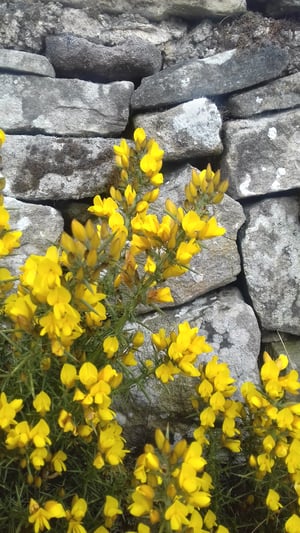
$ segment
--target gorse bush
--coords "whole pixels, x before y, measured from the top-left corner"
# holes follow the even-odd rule
[[[300,387],[296,370],[287,371],[288,358],[282,354],[275,362],[265,353],[260,386],[246,382],[241,389],[242,402],[235,395],[236,390],[228,366],[213,355],[207,363],[201,363],[201,354],[213,351],[205,339],[186,321],[169,333],[162,329],[152,334],[153,359],[142,358],[144,336],[139,326],[139,310],[174,301],[166,282],[169,278],[183,275],[190,267],[192,257],[201,252],[204,240],[225,234],[208,207],[221,201],[228,185],[210,166],[200,172],[193,170],[190,183],[185,187],[183,204],[178,206],[168,199],[161,219],[151,212],[151,205],[157,200],[163,182],[162,165],[163,152],[154,139],[148,140],[142,128],[134,131],[134,142],[129,144],[123,139],[114,149],[120,176],[119,184],[111,187],[107,197],[96,196],[89,210],[92,217],[84,225],[73,219],[70,234],[64,232],[58,245],[50,246],[44,255],[30,255],[21,268],[16,280],[5,267],[0,269],[1,322],[0,470],[0,530],[14,533],[53,531],[59,533],[151,533],[212,533],[270,531],[300,533],[300,404],[293,400]],[[130,393],[131,386],[153,379],[166,384],[180,376],[195,383],[195,395],[191,398],[193,437],[172,442],[172,432],[177,428],[157,427],[152,443],[147,443],[138,458],[127,446],[116,414],[115,401]],[[10,229],[8,214],[1,195],[0,218],[0,256],[9,255],[19,245],[21,233]],[[0,130],[0,145],[5,141],[5,134]]]

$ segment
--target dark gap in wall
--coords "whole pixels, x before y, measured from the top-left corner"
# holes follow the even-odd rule
[[[263,200],[275,198],[287,197],[300,196],[300,186],[299,188],[295,188],[285,191],[276,191],[250,197],[245,198],[241,198],[238,200],[241,205],[245,207],[253,205],[253,204]]]

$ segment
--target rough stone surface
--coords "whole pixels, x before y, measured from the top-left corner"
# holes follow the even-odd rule
[[[224,126],[224,145],[225,149],[221,166],[222,176],[230,180],[229,194],[235,198],[243,198],[293,189],[300,186],[300,177],[299,173],[300,165],[300,109],[278,113],[268,116],[227,122]]]
[[[60,3],[54,1],[44,2],[40,0],[9,0],[0,2],[0,44],[5,48],[12,48],[32,52],[41,52],[44,46],[44,36],[60,30],[60,19],[62,12],[62,7]]]
[[[6,177],[6,194],[20,199],[33,200],[50,200],[77,199],[94,196],[104,189],[108,182],[112,182],[116,173],[116,168],[114,164],[113,147],[115,140],[98,138],[87,139],[79,138],[61,138],[39,135],[35,136],[15,135],[8,135],[7,140],[2,149],[3,163],[3,171]]]
[[[217,24],[211,19],[199,20],[199,24],[193,25],[181,36],[166,43],[164,47],[164,62],[165,66],[183,63],[195,58],[202,59],[233,48],[244,49],[263,46],[271,43],[286,49],[289,56],[289,64],[287,68],[287,73],[297,72],[300,66],[300,32],[299,23],[294,17],[277,19],[267,17],[258,12],[248,11],[238,17],[232,18],[224,18],[221,23]]]
[[[64,8],[61,18],[61,31],[65,33],[70,33],[90,40],[93,42],[109,46],[117,45],[123,42],[127,39],[136,38],[140,38],[154,45],[162,45],[175,39],[181,38],[187,32],[187,23],[181,19],[170,19],[159,22],[151,22],[144,17],[133,12],[125,12],[119,15],[100,14],[98,8],[88,10],[91,15],[80,9]]]
[[[96,135],[106,137],[121,134],[126,126],[129,114],[129,103],[133,88],[133,83],[128,81],[116,82],[109,84],[98,84],[80,80],[57,79],[34,76],[22,76],[2,74],[0,78],[0,83],[2,88],[0,98],[0,117],[1,127],[8,132],[41,133],[64,135]]]
[[[7,209],[10,214],[10,224],[12,229],[22,231],[22,236],[20,240],[21,246],[13,251],[13,254],[6,258],[1,258],[1,264],[9,269],[15,275],[19,274],[19,267],[23,265],[28,256],[32,254],[42,255],[51,244],[56,244],[63,230],[64,221],[61,215],[55,208],[48,206],[25,203],[13,198],[6,197],[4,201]]]
[[[167,161],[173,161],[185,159],[189,157],[199,157],[204,155],[217,154],[221,153],[223,148],[220,136],[220,131],[222,124],[221,116],[215,104],[206,98],[200,98],[177,106],[169,110],[158,113],[139,114],[134,117],[134,127],[143,127],[148,136],[156,139],[161,147],[165,152],[164,159]]]
[[[300,202],[298,197],[284,197],[262,200],[246,208],[247,220],[244,236],[241,240],[241,248],[243,260],[244,272],[250,296],[255,310],[263,328],[270,330],[277,330],[298,335],[300,334],[300,236],[299,213]]]
[[[165,0],[162,2],[159,0],[146,0],[141,4],[137,3],[136,0],[97,0],[97,7],[99,11],[116,14],[133,11],[142,15],[150,19],[159,20],[166,17],[174,15],[190,19],[196,17],[212,16],[215,17],[222,17],[239,14],[246,10],[246,0],[228,0],[225,2],[222,0]],[[85,3],[81,0],[62,0],[62,3],[72,7],[85,7]]]
[[[206,296],[199,298],[192,303],[173,310],[166,311],[162,314],[155,313],[144,318],[144,332],[146,341],[141,352],[141,360],[151,358],[152,351],[149,331],[155,332],[164,327],[169,332],[176,329],[179,323],[188,321],[192,327],[199,327],[199,335],[205,335],[207,341],[212,347],[212,353],[199,355],[198,362],[205,362],[214,354],[218,355],[220,361],[228,363],[232,375],[236,380],[238,387],[246,381],[258,382],[258,370],[257,363],[260,347],[260,332],[255,315],[251,307],[244,302],[242,297],[237,289],[225,289],[219,292],[213,292]],[[140,431],[140,440],[144,441],[146,430],[152,433],[155,426],[165,427],[168,422],[172,431],[175,422],[177,431],[184,435],[192,431],[190,415],[193,411],[191,405],[190,399],[194,394],[194,388],[196,381],[179,376],[172,382],[162,385],[158,380],[150,379],[146,384],[145,395],[138,388],[133,388],[131,401],[126,402],[126,406],[118,405],[119,410],[123,415],[126,434],[130,440],[133,435],[137,438]]]
[[[92,43],[91,41],[70,34],[59,36],[48,36],[46,39],[46,54],[55,68],[56,72],[60,77],[77,78],[87,79],[91,81],[106,82],[125,80],[137,81],[143,77],[148,76],[160,70],[162,61],[162,57],[160,51],[155,46],[148,42],[139,38],[135,38],[127,39],[124,43],[114,46],[106,46],[99,44]]]
[[[38,54],[31,53],[4,49],[0,49],[0,71],[8,71],[39,75],[42,76],[55,77],[55,72],[53,67],[47,58]]]
[[[300,105],[300,71],[294,74],[271,82],[264,86],[230,97],[227,103],[227,107],[232,117],[246,117],[265,112],[292,108]]]
[[[132,100],[133,109],[149,109],[162,105],[172,105],[203,96],[224,94],[252,86],[280,75],[287,66],[288,62],[288,53],[279,47],[271,44],[263,47],[248,49],[234,49],[199,60],[192,60],[185,64],[167,68],[162,71],[142,80],[141,85],[135,90]]]
[[[244,222],[245,218],[242,207],[228,196],[226,194],[222,203],[214,206],[211,210],[211,215],[215,215],[219,224],[226,228],[226,235],[204,241],[201,253],[192,259],[191,270],[179,278],[170,278],[166,283],[171,289],[176,305],[182,304],[219,287],[224,286],[235,281],[241,269],[240,258],[236,243],[237,232]],[[161,218],[166,199],[170,198],[176,205],[182,205],[184,186],[191,180],[191,166],[187,165],[166,177],[168,180],[161,189],[161,194],[158,200],[153,205],[153,211]]]

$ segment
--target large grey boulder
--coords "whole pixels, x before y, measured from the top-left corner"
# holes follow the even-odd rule
[[[20,240],[21,247],[15,249],[12,254],[1,259],[1,264],[7,268],[15,275],[19,274],[19,267],[22,266],[29,255],[34,254],[40,255],[44,254],[48,247],[53,244],[57,244],[59,238],[63,230],[64,222],[60,213],[53,207],[22,202],[14,198],[5,197],[4,203],[10,215],[10,225],[12,230],[18,230],[22,231],[22,236]]]
[[[244,222],[245,218],[242,207],[238,203],[226,195],[221,203],[210,208],[210,213],[215,216],[219,225],[225,227],[226,233],[222,236],[203,241],[203,247],[201,253],[194,257],[191,263],[191,270],[178,278],[169,278],[165,284],[170,287],[176,305],[183,304],[215,289],[226,285],[235,281],[241,269],[240,260],[236,242],[238,230]],[[161,189],[160,197],[153,205],[152,210],[160,218],[164,210],[165,201],[168,197],[178,206],[182,205],[184,194],[184,186],[191,180],[191,166],[187,165],[166,176],[167,181]]]
[[[292,108],[300,105],[300,71],[295,74],[276,80],[265,85],[233,96],[228,99],[227,107],[232,117],[239,117],[243,118],[269,111],[275,111]]]
[[[197,363],[206,362],[215,354],[219,357],[219,361],[227,363],[238,388],[246,381],[259,382],[258,368],[257,361],[260,349],[260,330],[254,313],[251,307],[245,303],[238,289],[233,288],[211,293],[209,295],[199,298],[192,303],[173,310],[147,315],[143,320],[144,327],[138,326],[144,333],[146,341],[140,352],[140,360],[153,359],[150,336],[151,332],[157,332],[163,327],[167,333],[177,329],[178,324],[187,321],[191,326],[200,328],[198,334],[206,336],[206,341],[212,346],[212,352],[199,355]],[[193,411],[191,403],[191,397],[195,396],[195,386],[197,378],[188,378],[180,376],[167,384],[163,384],[155,378],[148,379],[141,391],[138,386],[133,387],[131,396],[126,403],[118,401],[118,410],[125,428],[125,434],[131,443],[133,439],[144,441],[146,431],[152,433],[155,427],[161,427],[165,430],[170,423],[170,430],[183,434],[191,434],[193,429],[191,415]],[[196,418],[193,423],[198,424]],[[240,397],[237,391],[236,397]]]
[[[164,157],[166,161],[173,161],[221,153],[223,148],[220,136],[220,131],[222,124],[222,119],[217,107],[213,102],[206,98],[200,98],[185,103],[163,112],[140,114],[134,117],[134,127],[143,127],[148,136],[156,139],[161,147],[165,152]]]
[[[283,112],[257,118],[229,121],[224,124],[224,152],[221,167],[223,177],[230,180],[229,194],[236,199],[289,190],[300,186],[299,170],[300,166],[300,109]]]
[[[0,49],[0,71],[11,72],[17,72],[29,74],[34,74],[42,76],[55,77],[55,72],[53,67],[47,58],[44,56],[37,54],[13,50]]]
[[[101,44],[96,44],[86,39],[81,38],[69,34],[60,36],[52,35],[46,37],[46,54],[55,68],[57,74],[61,77],[80,78],[87,79],[91,81],[108,82],[122,80],[138,81],[143,77],[148,76],[160,70],[162,61],[162,57],[160,51],[153,45],[147,41],[136,37],[127,40],[121,44],[114,46],[105,46]]]
[[[243,12],[247,9],[245,0],[166,0],[147,0],[142,3],[136,2],[136,0],[97,0],[97,7],[99,11],[116,14],[127,12],[134,12],[143,15],[150,19],[158,20],[173,15],[191,19],[195,17],[204,17],[208,16],[217,17],[222,17],[239,14]],[[63,0],[62,3],[73,7],[85,7],[85,2],[82,0]]]
[[[245,277],[253,307],[263,327],[268,330],[277,330],[298,335],[300,334],[300,252],[299,197],[282,197],[262,200],[246,208],[247,220],[244,236],[241,240],[241,248]]]
[[[0,96],[0,117],[1,127],[8,132],[43,133],[58,135],[72,135],[85,136],[94,135],[106,137],[121,134],[127,125],[130,99],[133,89],[133,83],[128,81],[115,82],[110,84],[98,84],[76,79],[71,80],[47,78],[38,76],[22,76],[3,74],[0,77],[0,83],[2,88]]]
[[[270,45],[246,49],[233,49],[199,60],[195,59],[180,65],[166,68],[162,71],[142,80],[141,85],[135,90],[132,100],[132,106],[134,110],[145,109],[150,109],[156,106],[165,105],[172,105],[203,96],[226,94],[238,90],[249,87],[279,76],[288,64],[288,52],[276,45]]]
[[[5,193],[16,198],[37,201],[77,199],[91,197],[103,190],[107,184],[113,182],[117,171],[114,163],[113,148],[115,139],[66,137],[62,138],[39,135],[34,136],[18,135],[7,135],[7,139],[2,149],[3,171],[7,179]]]

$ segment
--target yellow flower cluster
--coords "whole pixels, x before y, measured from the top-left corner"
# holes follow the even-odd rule
[[[201,510],[210,506],[211,500],[212,480],[210,475],[204,470],[207,462],[203,456],[201,443],[193,441],[189,444],[184,439],[171,446],[168,439],[158,428],[155,433],[156,448],[148,443],[145,447],[144,452],[137,460],[134,475],[136,482],[135,490],[132,494],[132,502],[129,506],[130,513],[136,517],[147,517],[150,527],[159,523],[161,531],[178,531],[186,533],[208,533],[212,531],[219,533],[229,533],[226,527],[217,524],[217,517],[210,509],[203,514]],[[140,521],[138,531],[150,531],[147,525]]]
[[[261,373],[262,388],[248,382],[241,387],[243,402],[233,399],[236,389],[227,364],[214,356],[201,365],[201,355],[212,351],[205,337],[198,334],[198,329],[185,322],[169,333],[162,329],[152,334],[153,359],[144,362],[138,351],[144,345],[144,334],[136,329],[138,310],[174,301],[166,281],[173,276],[181,276],[190,268],[193,257],[201,251],[203,241],[225,234],[209,210],[209,205],[220,202],[228,186],[210,166],[201,171],[193,170],[190,183],[185,187],[185,202],[179,207],[168,198],[163,214],[154,214],[152,205],[158,197],[163,180],[162,166],[163,151],[154,139],[148,139],[143,128],[137,128],[131,142],[122,139],[114,151],[120,174],[120,184],[110,187],[109,195],[96,195],[88,211],[97,220],[72,221],[70,233],[64,232],[58,245],[51,245],[44,255],[30,255],[21,269],[17,287],[13,290],[13,279],[8,270],[0,267],[0,290],[2,325],[0,332],[1,353],[0,436],[1,443],[0,466],[4,481],[1,489],[0,524],[9,524],[12,531],[33,531],[39,533],[48,530],[70,533],[108,533],[133,527],[135,533],[225,533],[248,524],[252,531],[261,528],[296,533],[300,531],[300,404],[293,400],[300,388],[297,371],[287,371],[288,358],[282,354],[274,361],[265,353]],[[177,438],[175,426],[165,435],[157,428],[154,443],[145,445],[143,453],[137,457],[132,477],[133,460],[125,461],[127,451],[117,402],[125,403],[133,386],[142,389],[146,380],[155,378],[165,385],[178,377],[192,381],[195,391],[191,407],[191,433],[189,439]],[[11,231],[2,193],[0,199],[0,256],[9,255],[18,244],[20,233]],[[0,147],[6,139],[0,129]],[[0,180],[1,193],[5,180]]]
[[[196,388],[198,396],[201,400],[197,398],[193,400],[194,407],[200,411],[199,416],[200,426],[194,431],[194,436],[199,442],[204,443],[206,442],[205,434],[209,428],[213,428],[222,421],[221,432],[221,440],[220,445],[235,453],[240,452],[240,440],[236,437],[241,433],[235,422],[242,417],[243,411],[242,403],[231,398],[236,389],[233,385],[235,380],[231,377],[229,369],[226,363],[219,363],[217,356],[213,356],[211,360],[204,365],[200,365],[200,383]]]
[[[153,333],[151,337],[153,345],[157,358],[164,360],[155,370],[156,377],[163,383],[173,380],[175,375],[182,374],[188,376],[195,377],[201,374],[194,364],[200,354],[209,352],[213,349],[206,343],[205,337],[197,335],[198,331],[197,327],[192,328],[187,321],[178,325],[178,334],[174,330],[168,337],[164,329],[160,329],[158,333]]]
[[[192,170],[192,177],[190,182],[185,186],[186,205],[193,206],[197,204],[204,208],[208,204],[215,204],[219,203],[223,200],[224,194],[227,190],[229,184],[228,180],[221,181],[220,171],[213,172],[210,164],[208,164],[206,169],[199,172],[194,168]]]
[[[101,469],[105,463],[112,465],[116,465],[122,462],[122,460],[127,452],[124,448],[124,439],[121,435],[122,429],[115,419],[116,415],[114,411],[110,408],[111,404],[111,394],[112,388],[117,388],[122,380],[122,375],[114,370],[111,365],[105,365],[99,372],[94,364],[90,362],[86,362],[82,364],[78,373],[75,366],[71,364],[65,363],[61,369],[60,378],[63,385],[70,390],[79,382],[84,388],[76,387],[73,397],[73,402],[78,403],[82,406],[85,423],[76,426],[72,419],[72,415],[63,410],[60,413],[58,421],[64,432],[71,432],[84,438],[89,440],[95,434],[97,438],[97,452],[95,456],[93,464],[97,469]]]
[[[252,383],[246,383],[242,385],[241,390],[250,413],[251,427],[255,437],[249,458],[249,464],[257,473],[258,480],[262,480],[266,483],[272,476],[273,471],[279,467],[285,472],[290,484],[294,489],[294,495],[298,505],[294,506],[294,512],[285,523],[285,531],[292,533],[298,533],[300,522],[300,404],[291,401],[291,395],[297,395],[300,388],[299,376],[296,370],[286,371],[288,364],[288,357],[282,354],[274,361],[266,351],[263,356],[264,360],[260,373],[263,386],[262,392]],[[279,512],[283,506],[280,500],[280,492],[270,488],[266,497],[266,505],[272,512]]]

